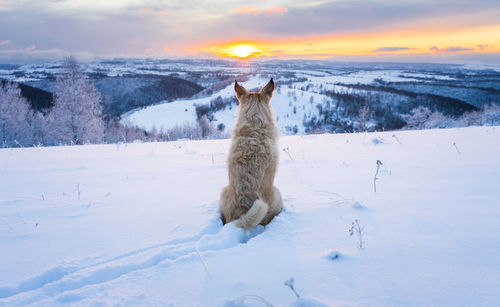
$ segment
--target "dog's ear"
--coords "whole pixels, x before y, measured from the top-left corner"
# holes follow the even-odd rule
[[[269,82],[262,88],[260,92],[265,95],[271,97],[275,88],[275,85],[272,77]]]
[[[239,85],[237,81],[235,79],[235,86],[234,86],[237,98],[240,99],[243,95],[248,94],[248,92],[243,86]]]

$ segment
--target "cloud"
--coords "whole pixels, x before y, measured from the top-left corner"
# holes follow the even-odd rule
[[[70,52],[64,51],[60,49],[54,48],[55,49],[37,50],[38,49],[32,50],[21,49],[9,50],[0,50],[0,63],[12,63],[19,64],[34,63],[38,63],[50,61],[59,61],[70,55],[74,56],[80,61],[88,61],[97,59],[95,56],[89,53],[83,52]]]
[[[492,46],[485,44],[478,44],[477,47],[479,50],[484,50],[488,48],[492,47]]]
[[[437,3],[428,0],[406,2],[402,1],[370,1],[352,0],[344,1],[320,2],[313,6],[309,5],[303,6],[296,3],[286,5],[286,13],[280,14],[264,14],[265,10],[260,10],[254,7],[241,7],[231,10],[232,14],[218,16],[208,22],[203,26],[195,25],[202,37],[208,37],[212,40],[222,40],[232,37],[251,39],[272,39],[295,36],[302,37],[341,34],[350,34],[364,32],[372,32],[414,29],[421,31],[437,31],[445,29],[452,30],[469,26],[496,24],[500,13],[500,5],[488,0],[479,0],[473,4],[465,1],[452,1],[444,0]]]
[[[27,8],[14,14],[0,11],[0,28],[9,28],[9,35],[16,38],[13,46],[17,49],[23,49],[34,44],[37,50],[52,50],[57,48],[71,54],[87,53],[99,56],[127,56],[131,57],[145,55],[144,49],[152,49],[158,52],[154,56],[163,55],[162,49],[166,46],[173,49],[178,49],[190,38],[177,28],[184,30],[182,24],[177,24],[175,19],[169,16],[165,18],[159,15],[154,18],[150,15],[140,13],[136,10],[128,10],[109,13],[102,12],[94,14],[79,14],[44,11],[38,8]],[[58,54],[53,52],[47,54],[49,61],[53,59],[52,54]]]
[[[249,14],[253,15],[266,14],[282,14],[288,12],[288,8],[278,5],[276,6],[263,9],[258,9],[254,7],[250,6],[243,6],[235,8],[231,10],[231,13],[242,14],[242,15]]]
[[[338,61],[369,62],[399,62],[408,63],[412,62],[443,63],[457,64],[472,63],[476,64],[480,63],[496,65],[500,62],[500,53],[485,53],[467,52],[465,53],[432,53],[410,54],[403,54],[393,55],[385,53],[380,53],[372,55],[364,55],[354,56],[338,55],[333,57],[332,60]]]
[[[12,44],[12,41],[10,40],[2,40],[4,41],[0,41],[0,46],[4,46]]]
[[[372,51],[377,52],[393,52],[398,51],[409,50],[413,48],[403,47],[381,47],[374,50]]]
[[[142,15],[158,15],[162,16],[173,15],[173,12],[170,10],[157,10],[149,8],[150,7],[146,7],[138,10],[137,12]]]
[[[476,49],[472,48],[456,47],[439,48],[435,46],[432,46],[429,50],[433,52],[442,53],[450,53],[468,51],[473,51]]]
[[[499,0],[442,0],[437,3],[430,0],[411,1],[381,0],[374,1],[352,0],[303,2],[296,0],[253,0],[251,6],[245,6],[224,0],[203,1],[168,0],[128,0],[112,1],[84,0],[49,0],[41,2],[30,0],[0,0],[0,20],[0,28],[9,30],[9,36],[0,38],[14,40],[10,45],[0,45],[0,49],[21,49],[32,44],[36,46],[36,50],[50,50],[57,48],[72,53],[82,52],[100,56],[183,56],[205,52],[209,49],[197,49],[193,46],[209,46],[239,40],[276,42],[286,40],[293,41],[291,37],[296,36],[298,42],[315,40],[319,43],[311,47],[311,52],[326,52],[327,48],[319,39],[338,38],[364,34],[368,36],[398,30],[403,38],[407,30],[417,30],[423,33],[454,31],[458,33],[456,41],[448,42],[433,40],[423,46],[399,39],[378,41],[368,46],[368,52],[384,55],[406,50],[402,45],[418,47],[420,51],[428,51],[433,44],[443,44],[447,46],[471,46],[484,52],[478,44],[489,44],[492,51],[499,45],[496,40],[487,38],[471,42],[461,41],[457,29],[475,29],[485,25],[497,25],[500,8]],[[461,53],[457,50],[444,48],[442,54]],[[327,43],[342,50],[333,39]]]

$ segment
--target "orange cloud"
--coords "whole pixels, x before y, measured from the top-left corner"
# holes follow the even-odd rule
[[[244,14],[242,15],[249,14],[253,15],[266,14],[280,14],[288,12],[287,8],[283,7],[284,6],[276,5],[278,6],[262,9],[258,9],[254,7],[250,6],[244,6],[235,8],[231,10],[231,13]]]

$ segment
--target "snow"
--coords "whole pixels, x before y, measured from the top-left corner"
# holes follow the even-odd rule
[[[498,176],[500,172],[500,127],[471,127],[456,129],[281,137],[280,148],[288,148],[289,155],[283,151],[275,183],[282,192],[286,209],[266,227],[260,226],[249,232],[220,223],[217,205],[220,189],[228,182],[225,163],[230,141],[224,140],[59,147],[0,149],[0,306],[269,306],[265,303],[280,306],[497,306],[500,296],[500,253]],[[348,231],[355,218],[364,228],[363,249],[358,249],[357,235],[350,236]],[[373,185],[377,159],[383,163],[378,174],[376,194]],[[299,300],[285,283],[293,277]]]

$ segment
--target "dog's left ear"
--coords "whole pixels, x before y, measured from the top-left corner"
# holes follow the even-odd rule
[[[269,82],[262,88],[260,92],[263,94],[268,96],[271,97],[275,88],[275,85],[272,77]]]
[[[248,91],[235,80],[235,86],[234,86],[237,98],[239,99],[243,96],[249,93],[248,92]]]

